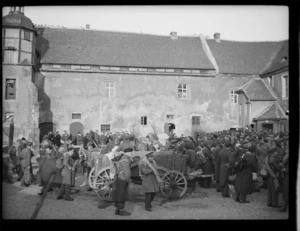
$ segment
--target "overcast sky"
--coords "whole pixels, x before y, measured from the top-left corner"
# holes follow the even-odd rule
[[[90,24],[91,29],[132,32],[165,35],[169,35],[171,31],[176,31],[179,35],[197,35],[201,34],[211,36],[217,32],[221,33],[221,39],[241,41],[276,41],[288,39],[288,19],[289,15],[288,11],[288,7],[282,6],[210,6],[192,5],[184,6],[178,6],[33,6],[24,8],[25,16],[29,17],[34,24],[42,24],[75,28],[85,27],[86,24]],[[9,11],[9,7],[3,7],[3,16],[7,15]]]

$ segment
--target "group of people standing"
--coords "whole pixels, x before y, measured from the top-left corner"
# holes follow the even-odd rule
[[[202,187],[206,188],[211,187],[215,182],[217,191],[224,197],[230,197],[230,187],[235,189],[235,200],[240,203],[249,203],[246,196],[267,186],[268,192],[268,198],[267,205],[273,207],[279,207],[278,197],[281,191],[283,195],[283,203],[279,211],[286,211],[289,201],[288,195],[289,165],[289,153],[288,136],[284,134],[269,135],[264,133],[257,133],[250,131],[224,131],[213,133],[199,133],[194,137],[178,137],[171,133],[163,145],[155,134],[137,139],[132,132],[99,134],[91,131],[84,136],[80,133],[72,137],[65,131],[61,137],[57,131],[54,135],[51,131],[43,139],[38,158],[39,166],[38,177],[43,187],[39,195],[45,194],[47,190],[52,191],[54,186],[60,189],[56,199],[74,200],[70,196],[72,188],[75,184],[75,177],[78,166],[83,166],[88,178],[90,172],[95,163],[93,152],[98,151],[103,155],[110,153],[115,153],[110,159],[114,166],[115,178],[113,182],[111,195],[116,207],[115,215],[124,216],[131,215],[125,209],[125,202],[128,198],[128,188],[131,181],[131,173],[134,168],[138,170],[142,180],[142,189],[145,194],[145,207],[146,211],[152,211],[152,202],[159,190],[160,178],[157,169],[157,165],[154,159],[154,152],[172,150],[188,157],[185,175],[201,170],[201,178],[194,177],[188,178],[188,186],[191,191],[195,190],[197,182]],[[17,159],[11,151],[11,158],[16,161],[15,169],[21,181],[21,185],[25,187],[30,185],[32,174],[31,159],[33,155],[32,144],[23,138],[17,148]],[[145,157],[137,161],[130,159],[125,153],[133,151],[147,151]],[[75,146],[81,146],[79,153],[75,151]],[[52,183],[47,185],[52,174],[53,176]],[[92,190],[88,185],[88,191]]]

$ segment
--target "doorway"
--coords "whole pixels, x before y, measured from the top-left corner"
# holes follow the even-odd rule
[[[192,137],[196,138],[195,137],[195,133],[200,132],[201,128],[200,130],[200,116],[192,116],[192,127],[191,131],[192,135],[191,133]]]
[[[78,133],[79,131],[84,137],[83,131],[83,127],[82,123],[78,122],[72,122],[74,123],[70,124],[70,131],[71,139],[73,140],[76,136]]]
[[[273,124],[268,123],[264,123],[263,125],[262,123],[262,131],[267,132],[265,133],[272,134],[273,132]]]

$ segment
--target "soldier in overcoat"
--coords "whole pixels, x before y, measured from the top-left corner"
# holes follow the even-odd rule
[[[22,187],[26,187],[30,186],[32,179],[32,175],[30,169],[31,171],[32,166],[31,159],[34,155],[32,149],[33,142],[28,142],[27,145],[27,147],[22,150],[19,157],[20,159],[20,163],[23,174],[23,176],[21,180],[21,185]]]
[[[203,174],[204,175],[208,175],[213,173],[213,154],[207,142],[203,142],[203,148],[202,152],[204,156],[206,159],[205,164],[204,162],[202,166]],[[205,177],[201,178],[201,186],[205,188],[206,188],[210,187],[212,178],[210,177]]]
[[[218,169],[219,169],[217,178],[219,182],[219,187],[222,193],[222,196],[225,197],[230,197],[229,192],[229,183],[228,179],[229,175],[228,169],[230,165],[230,159],[232,155],[231,151],[230,150],[231,145],[228,141],[226,144],[225,142],[225,146],[221,151],[220,149],[219,155],[217,159],[217,165]]]
[[[115,179],[113,183],[112,191],[111,196],[113,201],[114,201],[116,209],[115,212],[116,215],[125,216],[131,215],[129,212],[125,211],[125,203],[128,199],[128,189],[130,181],[131,176],[130,165],[130,157],[126,155],[123,152],[112,159],[115,169]]]
[[[59,201],[59,199],[63,199],[69,201],[73,201],[74,199],[70,197],[71,191],[71,186],[72,182],[71,178],[72,174],[72,170],[74,172],[76,165],[75,167],[75,162],[72,158],[72,156],[74,153],[74,148],[70,147],[71,148],[68,148],[66,153],[64,153],[64,166],[61,173],[62,177],[63,177],[62,182],[57,198]]]
[[[145,194],[145,209],[148,211],[152,211],[152,207],[151,203],[155,197],[157,192],[159,191],[159,182],[160,180],[158,174],[156,161],[155,163],[154,158],[153,152],[150,152],[146,154],[146,156],[140,161],[139,166],[139,170],[142,177],[142,190]]]
[[[252,153],[254,152],[254,148],[252,147],[253,146],[249,147],[247,152],[238,157],[238,159],[236,167],[236,176],[235,185],[236,197],[236,201],[242,203],[250,203],[246,199],[247,194],[251,194],[253,190],[252,189],[252,173],[256,172],[257,168],[254,158]]]

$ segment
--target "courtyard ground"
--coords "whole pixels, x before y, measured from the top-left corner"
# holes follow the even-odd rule
[[[288,219],[288,212],[283,213],[278,211],[278,209],[266,206],[267,194],[267,190],[263,189],[248,196],[249,204],[241,204],[236,202],[231,198],[223,198],[220,193],[217,193],[215,188],[208,188],[210,189],[201,188],[197,185],[196,191],[192,193],[186,193],[180,200],[169,201],[159,194],[153,201],[153,212],[145,211],[143,202],[144,196],[141,192],[141,186],[137,185],[131,185],[129,190],[130,194],[129,200],[126,204],[126,210],[132,213],[131,216],[118,216],[114,214],[115,209],[112,204],[103,209],[98,209],[99,198],[93,191],[87,192],[85,187],[82,187],[78,193],[72,194],[74,201],[57,200],[56,197],[58,189],[48,193],[36,219],[108,219],[134,219],[138,220],[145,219],[157,219],[161,220],[168,219],[174,220],[183,219],[202,219],[206,220],[217,219],[225,220],[232,219],[262,219],[281,220]],[[27,188],[21,188],[20,181],[16,181],[12,184],[3,182],[2,197],[2,215],[4,219],[30,219],[40,198],[37,194],[42,189],[36,183]],[[76,181],[76,186],[79,187],[82,183],[85,175],[78,175]],[[280,204],[282,198],[280,194]]]

